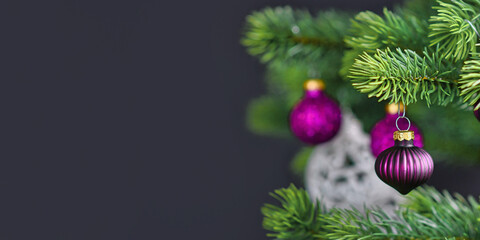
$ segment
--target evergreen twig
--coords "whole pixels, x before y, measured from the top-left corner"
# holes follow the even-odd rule
[[[270,194],[273,197],[281,203],[281,207],[267,203],[261,210],[265,217],[263,223],[265,229],[273,232],[266,235],[280,239],[300,239],[311,240],[315,239],[314,235],[320,231],[320,225],[316,219],[322,212],[320,205],[312,203],[307,192],[302,189],[298,189],[292,184],[288,189],[279,189]]]
[[[431,46],[439,45],[439,50],[443,52],[444,58],[456,61],[462,61],[466,59],[470,52],[475,52],[475,46],[478,38],[474,30],[470,24],[473,24],[473,27],[479,30],[480,24],[478,20],[480,16],[480,0],[460,0],[442,1],[438,0],[438,6],[432,7],[437,10],[437,14],[431,16],[430,23],[431,32],[428,34],[431,39]]]
[[[462,72],[461,79],[459,82],[459,87],[461,90],[461,94],[464,98],[464,102],[469,102],[470,105],[475,105],[475,110],[480,109],[480,53],[472,53],[472,56],[470,60],[467,60],[462,68]]]
[[[255,12],[248,16],[245,34],[242,40],[242,44],[246,46],[249,53],[259,57],[264,62],[269,62],[275,60],[289,61],[294,60],[306,62],[322,59],[329,52],[334,50],[337,55],[344,47],[343,38],[349,25],[349,14],[335,11],[327,11],[321,12],[314,18],[308,11],[294,10],[289,7],[278,7],[274,8],[267,8],[261,11]]]
[[[341,71],[342,76],[346,76],[355,59],[364,52],[371,53],[375,53],[377,49],[384,49],[388,47],[392,48],[411,49],[421,55],[425,46],[427,45],[427,37],[428,29],[427,18],[425,18],[425,12],[421,15],[416,14],[420,9],[424,9],[429,6],[428,1],[409,1],[406,3],[408,8],[397,8],[395,13],[386,9],[383,10],[383,17],[370,11],[359,12],[352,20],[351,27],[345,37],[346,45],[352,49],[345,52],[342,61],[343,65]],[[411,8],[421,8],[419,9],[409,9]]]
[[[266,229],[273,232],[267,235],[279,239],[287,239],[291,240],[304,239],[323,239],[332,240],[342,239],[346,240],[389,239],[480,239],[480,212],[479,203],[472,197],[464,198],[456,193],[453,197],[447,192],[440,193],[433,188],[429,187],[417,189],[408,195],[409,202],[405,205],[400,207],[395,215],[390,215],[377,208],[366,208],[363,212],[356,209],[343,209],[333,208],[328,211],[319,203],[315,204],[311,202],[306,192],[292,185],[288,188],[276,190],[273,196],[280,202],[281,206],[267,204],[261,209],[264,216],[264,225]]]
[[[351,67],[349,76],[353,82],[353,86],[361,92],[368,94],[369,97],[378,97],[379,101],[388,100],[391,102],[402,102],[406,104],[414,103],[419,99],[425,100],[428,105],[433,104],[446,105],[452,102],[458,94],[458,89],[455,80],[459,79],[459,74],[458,67],[449,62],[442,61],[440,54],[438,52],[430,53],[425,51],[423,57],[411,50],[407,50],[397,49],[393,51],[388,48],[385,50],[378,50],[373,56],[365,53],[360,56]]]
[[[420,19],[412,16],[407,18],[386,9],[383,9],[383,17],[375,13],[368,11],[361,12],[354,17],[352,21],[352,25],[349,30],[350,34],[345,37],[345,41],[348,46],[354,49],[358,49],[366,52],[373,53],[378,49],[384,49],[388,47],[392,47],[406,49],[411,49],[422,55],[423,48],[426,44],[426,36],[427,30]]]

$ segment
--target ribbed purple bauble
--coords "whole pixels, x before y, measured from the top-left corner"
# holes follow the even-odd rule
[[[434,167],[433,161],[430,155],[424,150],[414,145],[414,141],[415,136],[413,131],[395,131],[393,138],[395,142],[394,146],[383,151],[377,158],[375,164],[375,170],[378,177],[384,182],[394,188],[400,193],[405,195],[415,188],[426,182],[432,175]]]
[[[322,80],[315,79],[313,80],[309,80],[304,83],[305,92],[303,97],[293,108],[290,114],[290,128],[294,135],[304,142],[312,145],[321,143],[331,140],[338,132],[341,125],[341,111],[336,102],[328,97],[323,91],[325,85]]]
[[[391,136],[391,133],[397,130],[396,125],[396,120],[398,116],[398,104],[388,104],[386,107],[386,116],[381,120],[372,128],[370,136],[371,140],[371,144],[370,145],[372,153],[376,157],[383,151],[388,148],[394,146],[394,141]],[[416,136],[414,142],[415,146],[419,147],[423,147],[423,138],[421,133],[418,127],[412,122],[409,130],[413,130]],[[400,129],[408,129],[408,121],[405,119],[399,119],[398,124]],[[400,103],[400,108],[403,109],[403,107]]]

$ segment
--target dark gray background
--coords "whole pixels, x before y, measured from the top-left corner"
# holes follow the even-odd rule
[[[244,113],[248,100],[262,94],[265,89],[262,78],[263,66],[247,55],[239,42],[244,18],[250,11],[268,6],[288,4],[315,10],[332,7],[348,9],[368,9],[377,11],[398,1],[316,0],[307,1],[247,0],[238,1],[218,0],[196,1],[87,1],[83,0],[51,1],[0,1],[1,50],[0,107],[0,240],[29,239],[136,239],[265,239],[259,207],[271,198],[266,193],[294,181],[288,171],[289,161],[299,146],[298,142],[258,137],[245,130]],[[475,171],[444,171],[440,165],[432,182],[438,186],[450,188],[463,193],[480,193],[471,183]]]

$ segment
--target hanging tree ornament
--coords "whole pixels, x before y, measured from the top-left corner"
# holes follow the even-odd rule
[[[424,150],[414,145],[414,140],[415,136],[413,131],[409,131],[410,125],[410,121],[405,115],[405,108],[402,115],[399,115],[396,121],[396,124],[398,131],[394,131],[393,138],[395,142],[394,146],[387,149],[380,153],[375,162],[375,170],[378,177],[387,184],[394,188],[403,195],[408,194],[410,191],[426,182],[432,175],[434,167],[433,161],[430,155]],[[397,121],[401,119],[406,119],[408,122],[407,130],[400,130]]]
[[[304,88],[305,92],[303,97],[293,108],[290,114],[290,128],[295,136],[304,142],[312,145],[322,143],[328,141],[334,137],[340,129],[341,123],[341,111],[337,103],[326,95],[323,90],[325,86],[324,81],[317,79],[312,79],[304,82]]]
[[[404,108],[403,104],[387,104],[385,110],[386,110],[386,114],[384,118],[375,124],[370,133],[370,147],[373,154],[376,158],[382,151],[394,145],[394,141],[391,136],[392,132],[396,131],[396,120],[400,111]],[[414,131],[415,134],[414,145],[418,147],[423,147],[423,137],[418,127],[412,122],[410,130]],[[409,124],[405,119],[399,119],[398,126],[403,129],[407,128]]]

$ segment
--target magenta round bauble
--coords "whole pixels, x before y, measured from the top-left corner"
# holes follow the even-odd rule
[[[433,173],[434,165],[432,158],[426,151],[421,148],[415,146],[413,140],[415,137],[413,131],[395,131],[394,136],[395,142],[394,146],[387,149],[380,153],[375,162],[375,170],[377,175],[381,180],[395,189],[402,194],[408,194],[410,191],[426,182],[430,178]]]
[[[372,153],[376,157],[383,151],[388,148],[392,147],[394,144],[391,133],[397,131],[396,122],[398,115],[397,113],[392,114],[387,112],[385,118],[376,123],[376,125],[372,128],[370,136],[371,138],[371,143],[370,145]],[[418,127],[412,122],[409,130],[414,131],[415,135],[414,144],[418,147],[423,147],[423,137]],[[400,129],[408,129],[408,121],[404,118],[398,120],[398,125]]]
[[[341,110],[337,103],[325,94],[322,89],[314,88],[308,88],[308,84],[306,84],[305,93],[303,97],[293,108],[290,114],[290,128],[292,132],[297,138],[306,143],[314,145],[328,141],[334,137],[339,131],[341,124]]]
[[[475,109],[474,114],[478,121],[479,120],[480,122],[480,109],[477,110],[476,111]]]

